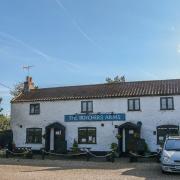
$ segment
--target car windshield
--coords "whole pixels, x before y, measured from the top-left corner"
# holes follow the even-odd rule
[[[167,139],[165,146],[165,150],[173,150],[180,151],[180,139],[169,139],[168,141]]]

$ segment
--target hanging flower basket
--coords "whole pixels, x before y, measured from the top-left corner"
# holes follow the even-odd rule
[[[117,134],[116,137],[118,140],[122,138],[123,137],[119,134]]]
[[[139,134],[138,133],[134,133],[134,138],[138,139],[139,138]]]

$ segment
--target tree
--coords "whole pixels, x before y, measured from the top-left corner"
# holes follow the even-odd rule
[[[14,89],[10,91],[10,93],[13,97],[17,97],[23,90],[24,86],[24,83],[22,82],[18,82],[20,83],[15,84]]]
[[[115,76],[114,79],[112,79],[109,77],[106,78],[106,82],[109,83],[116,83],[125,82],[125,76]]]
[[[23,91],[24,87],[24,83],[22,82],[20,82],[16,84],[15,85],[13,89],[13,90],[10,91],[10,94],[14,97],[16,97]],[[34,89],[38,89],[38,86],[35,86]]]
[[[0,131],[2,131],[10,129],[10,118],[9,117],[2,114],[0,116]]]
[[[3,108],[2,109],[0,105],[0,114],[2,112]],[[1,97],[0,100],[0,104],[1,106],[2,99]]]
[[[1,131],[10,129],[10,118],[2,114],[1,113],[3,109],[2,109],[0,105],[0,132]],[[1,105],[2,99],[2,98],[0,98],[0,103]]]

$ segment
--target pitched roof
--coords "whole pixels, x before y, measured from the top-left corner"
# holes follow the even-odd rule
[[[170,80],[165,80],[145,81],[125,82],[117,83],[88,85],[75,86],[57,87],[51,88],[35,89],[25,94],[21,93],[19,96],[12,100],[12,103],[18,102],[22,102],[45,101],[65,100],[86,99],[108,98],[123,97],[131,97],[152,96],[175,95],[180,95],[180,79],[172,79]]]

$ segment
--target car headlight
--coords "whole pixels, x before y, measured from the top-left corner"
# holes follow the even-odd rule
[[[164,162],[167,163],[171,163],[172,161],[170,157],[168,156],[164,156],[163,159]]]

